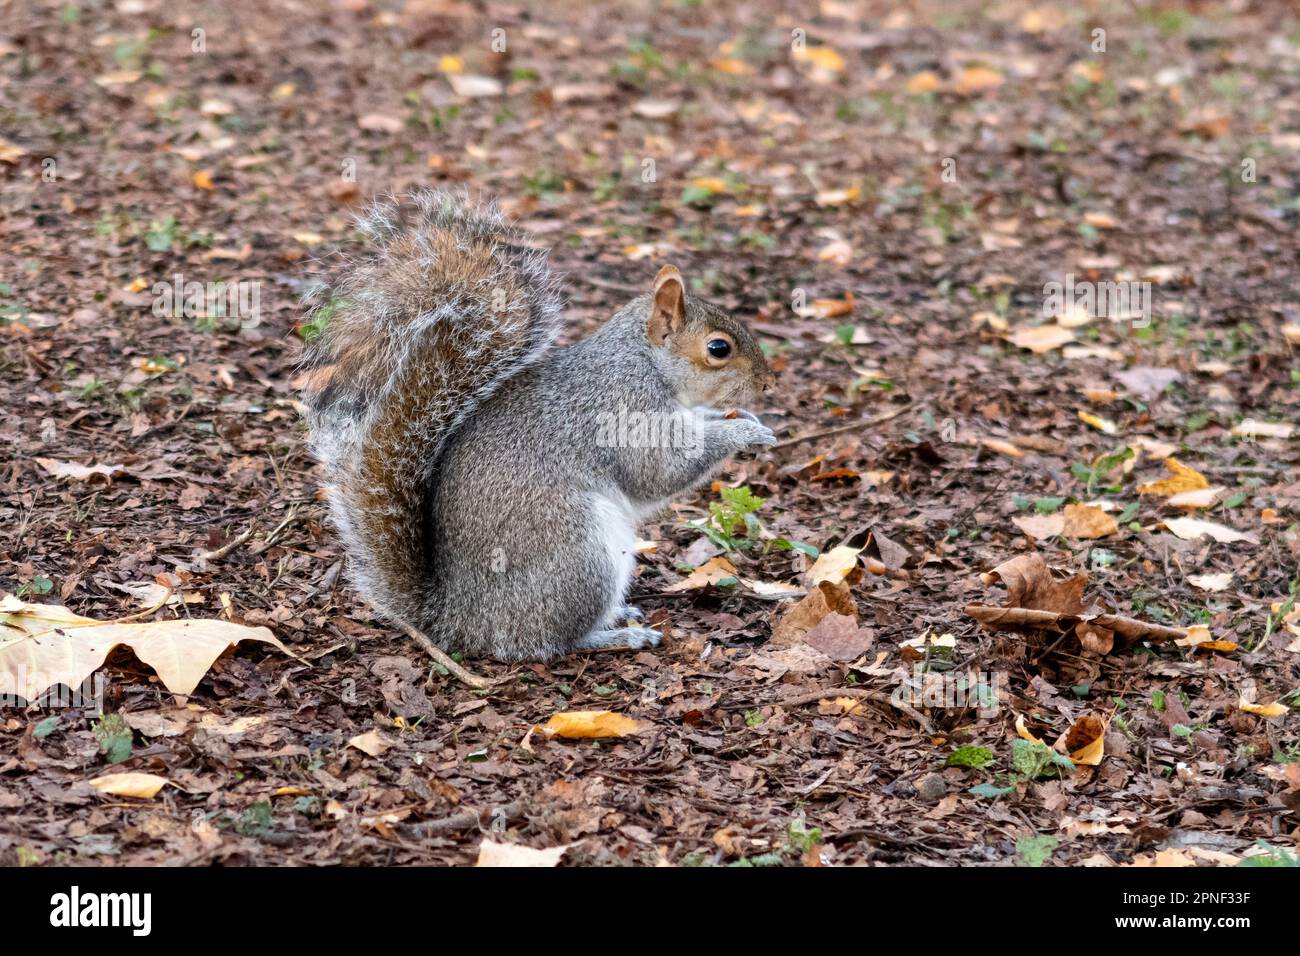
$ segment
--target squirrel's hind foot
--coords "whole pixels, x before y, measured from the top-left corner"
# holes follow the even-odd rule
[[[662,632],[644,627],[628,627],[626,628],[604,629],[592,631],[576,642],[571,649],[577,651],[610,649],[615,648],[637,650],[658,646],[662,640]]]
[[[640,622],[644,620],[645,616],[643,611],[635,606],[628,605],[616,608],[611,614],[609,620],[610,624],[615,627],[619,624],[625,622]]]

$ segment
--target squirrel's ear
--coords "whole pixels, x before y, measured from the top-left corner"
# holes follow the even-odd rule
[[[652,344],[657,346],[663,344],[670,334],[680,331],[685,323],[685,293],[681,274],[676,267],[669,265],[663,267],[656,276],[653,296],[647,328],[648,336]]]

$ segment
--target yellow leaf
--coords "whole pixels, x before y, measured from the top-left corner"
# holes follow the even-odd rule
[[[454,55],[445,55],[440,58],[438,68],[441,72],[448,73],[461,73],[464,69],[464,62],[461,57]]]
[[[727,57],[713,59],[710,65],[715,71],[733,75],[749,75],[754,72],[754,68],[743,60]]]
[[[1211,630],[1204,625],[1192,625],[1184,629],[1186,637],[1175,640],[1175,645],[1183,647],[1194,647],[1213,641]]]
[[[1026,452],[1009,442],[999,439],[987,437],[981,438],[981,444],[995,452],[1013,458],[1023,458]]]
[[[844,299],[815,299],[810,305],[798,311],[802,317],[831,318],[850,314],[854,311],[855,301],[851,292],[846,292]]]
[[[1004,76],[997,70],[981,66],[966,67],[959,76],[955,85],[956,92],[964,96],[999,88],[1004,82]]]
[[[1157,481],[1142,484],[1137,487],[1138,494],[1154,494],[1166,497],[1188,491],[1208,488],[1209,484],[1205,476],[1194,469],[1184,465],[1171,455],[1164,460],[1165,468],[1170,472],[1170,477]]]
[[[1118,431],[1118,427],[1114,422],[1083,410],[1077,410],[1076,414],[1080,420],[1106,434],[1114,434]]]
[[[1065,506],[1063,534],[1076,539],[1094,539],[1108,536],[1118,532],[1118,525],[1115,519],[1096,506],[1085,504],[1073,504]]]
[[[817,69],[833,73],[841,72],[845,65],[844,59],[833,49],[827,46],[815,47],[805,46],[792,51],[793,57],[796,61],[808,64]]]
[[[198,188],[208,191],[214,191],[214,186],[211,170],[199,170],[194,173],[192,179],[194,185]]]
[[[853,186],[846,189],[821,191],[816,194],[815,200],[818,205],[824,207],[834,207],[855,203],[860,198],[860,190],[858,186]]]
[[[602,711],[572,711],[556,713],[539,729],[548,735],[569,739],[591,739],[620,738],[638,733],[647,727],[645,723],[608,710]]]
[[[1042,739],[1032,734],[1025,725],[1024,719],[1023,715],[1017,714],[1015,724],[1016,731],[1021,738],[1034,743],[1043,743]]]
[[[1243,701],[1239,701],[1238,707],[1245,712],[1265,717],[1277,717],[1282,716],[1289,712],[1290,708],[1279,702],[1263,705]]]
[[[293,656],[265,627],[249,627],[225,621],[198,619],[128,622],[102,622],[74,614],[62,606],[25,603],[10,594],[0,599],[0,686],[13,687],[13,692],[32,702],[50,687],[60,683],[76,689],[103,664],[109,653],[118,646],[129,646],[140,661],[152,667],[168,690],[177,694],[191,694],[214,661],[229,648],[245,640],[261,641]]]
[[[1030,9],[1021,15],[1019,22],[1020,29],[1027,33],[1036,34],[1060,29],[1065,21],[1062,13],[1053,7],[1039,7]]]
[[[276,86],[272,92],[273,98],[278,99],[286,99],[292,97],[296,91],[296,85],[291,82],[283,82]]]
[[[693,179],[693,185],[698,188],[705,189],[712,193],[724,193],[728,192],[728,186],[724,180],[717,178],[704,177]]]
[[[918,73],[909,79],[906,86],[907,92],[916,95],[938,91],[941,84],[940,79],[937,74],[932,71],[927,70]]]
[[[1196,648],[1198,650],[1218,651],[1226,653],[1236,652],[1239,646],[1236,642],[1213,640],[1198,644]]]
[[[21,147],[0,136],[0,162],[11,164],[16,164],[20,158],[26,154],[26,150]]]
[[[138,772],[124,772],[104,775],[89,781],[92,787],[105,795],[132,797],[147,799],[154,797],[167,782],[165,778],[153,774]]]
[[[135,293],[141,292],[145,289],[150,287],[150,283],[142,277],[137,277],[127,287],[130,292]]]
[[[1058,751],[1063,750],[1075,764],[1087,766],[1099,765],[1104,755],[1104,737],[1106,729],[1106,721],[1094,714],[1087,714],[1077,719],[1070,728],[1057,742],[1056,747]]]
[[[1105,74],[1101,64],[1094,60],[1086,60],[1074,63],[1069,70],[1072,75],[1094,85],[1102,83],[1105,78]]]

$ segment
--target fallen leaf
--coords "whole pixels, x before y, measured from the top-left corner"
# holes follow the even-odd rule
[[[1212,592],[1226,590],[1231,584],[1233,577],[1231,571],[1217,574],[1188,575],[1187,581],[1199,589]]]
[[[872,633],[859,625],[855,614],[851,616],[837,613],[829,613],[802,637],[804,642],[825,654],[833,660],[843,662],[856,660],[870,649],[874,641]]]
[[[1058,614],[1081,615],[1084,611],[1082,597],[1087,578],[1086,573],[1081,572],[1059,581],[1055,578],[1040,554],[1027,554],[1009,560],[982,576],[986,583],[1002,582],[1007,588],[1007,607],[1050,611]]]
[[[1012,517],[1012,522],[1028,536],[1037,540],[1044,540],[1061,535],[1065,528],[1065,516],[1060,512],[1049,514],[1040,514],[1018,515]]]
[[[111,479],[127,473],[124,466],[113,464],[103,464],[88,466],[81,465],[76,463],[59,461],[47,458],[35,458],[35,462],[55,478],[67,478],[75,480],[89,480],[95,478]]]
[[[848,580],[855,570],[858,570],[858,557],[862,549],[845,545],[841,545],[821,553],[806,575],[810,589],[825,581],[838,583]]]
[[[1041,354],[1060,347],[1065,344],[1074,341],[1075,336],[1071,330],[1055,324],[1051,324],[1015,330],[1008,340],[1017,347],[1027,349],[1036,354]]]
[[[1153,401],[1171,385],[1182,378],[1181,373],[1174,369],[1157,367],[1135,366],[1114,373],[1114,377],[1134,396],[1144,401]]]
[[[382,756],[393,744],[376,731],[373,730],[353,737],[348,741],[348,746],[353,747],[372,757]]]
[[[700,589],[730,579],[734,580],[738,579],[738,573],[735,567],[725,557],[717,556],[696,568],[684,579],[666,588],[666,592],[678,592],[688,590]]]
[[[1160,867],[1193,867],[1197,865],[1195,859],[1182,850],[1178,849],[1158,850],[1155,854],[1134,857],[1132,862],[1122,866],[1137,868]]]
[[[812,587],[802,599],[785,612],[773,627],[771,642],[778,645],[788,645],[800,639],[830,613],[856,616],[856,607],[848,583],[826,580]]]
[[[404,127],[404,123],[400,118],[384,114],[373,113],[364,115],[358,119],[358,125],[360,129],[367,131],[383,132],[393,134],[401,132]]]
[[[99,667],[116,646],[129,646],[140,661],[152,667],[168,690],[177,694],[190,695],[213,663],[225,651],[246,639],[266,643],[294,657],[265,627],[249,627],[228,621],[192,619],[114,623],[82,617],[61,606],[26,603],[9,594],[0,599],[0,682],[30,702],[56,683],[77,689]]]
[[[1076,414],[1080,420],[1106,434],[1116,434],[1118,430],[1117,425],[1111,421],[1084,410],[1077,410]]]
[[[1235,437],[1244,438],[1250,440],[1261,438],[1269,438],[1286,439],[1291,437],[1295,431],[1292,424],[1261,422],[1250,419],[1246,419],[1232,427],[1231,434]]]
[[[147,799],[153,798],[168,781],[164,778],[154,774],[139,772],[124,772],[108,774],[90,780],[90,785],[100,792],[106,795]]]
[[[1169,456],[1164,459],[1165,468],[1170,472],[1170,477],[1163,479],[1138,485],[1137,490],[1139,494],[1153,494],[1167,497],[1187,491],[1209,488],[1209,484],[1204,475],[1178,461],[1175,457]]]
[[[1043,740],[1032,733],[1026,727],[1023,715],[1017,713],[1015,723],[1015,728],[1018,735],[1023,739],[1033,743],[1043,744]]]
[[[1018,459],[1025,457],[1025,452],[1013,444],[1009,442],[999,439],[986,437],[980,439],[982,445],[999,454]]]
[[[845,268],[852,260],[853,252],[851,245],[843,240],[834,240],[819,250],[816,257],[821,261],[828,261]]]
[[[1169,506],[1189,511],[1206,509],[1213,506],[1226,490],[1222,485],[1209,487],[1177,493],[1168,498],[1166,502]]]
[[[970,66],[962,70],[955,84],[954,88],[959,95],[967,96],[995,89],[1001,86],[1005,80],[1002,73],[994,69],[981,66]]]
[[[26,154],[26,150],[10,141],[0,136],[0,162],[8,163],[12,165],[17,163],[20,158]]]
[[[661,119],[669,117],[678,111],[682,105],[682,101],[674,99],[642,99],[633,105],[633,112],[637,115],[651,119]]]
[[[1116,520],[1098,507],[1087,504],[1070,504],[1065,507],[1063,516],[1064,522],[1063,532],[1067,537],[1088,540],[1104,537],[1117,533],[1119,529]]]
[[[906,85],[907,92],[914,95],[929,93],[937,91],[941,85],[940,77],[932,71],[926,70],[916,74],[909,79]]]
[[[860,189],[857,185],[846,189],[830,190],[819,191],[815,197],[816,205],[824,207],[836,207],[854,203],[860,198]]]
[[[549,736],[556,736],[567,739],[592,739],[619,738],[636,734],[647,728],[648,724],[611,711],[568,711],[554,714],[545,725],[540,725],[538,729]]]
[[[556,867],[572,844],[568,844],[544,849],[536,849],[515,844],[501,843],[485,838],[480,845],[475,867]]]
[[[1258,538],[1252,533],[1241,532],[1221,524],[1199,519],[1187,518],[1166,519],[1163,523],[1166,528],[1178,537],[1185,540],[1194,540],[1205,534],[1221,543],[1232,543],[1240,541],[1251,543],[1258,543]]]
[[[833,49],[826,46],[813,47],[805,45],[792,50],[792,57],[797,62],[810,65],[815,70],[833,74],[842,71],[846,65],[842,56]]]
[[[1239,709],[1245,712],[1265,717],[1279,717],[1288,713],[1290,708],[1279,702],[1263,705],[1239,701]]]
[[[1095,766],[1100,764],[1104,755],[1104,739],[1106,724],[1102,718],[1092,714],[1080,716],[1062,738],[1062,749],[1076,765]]]

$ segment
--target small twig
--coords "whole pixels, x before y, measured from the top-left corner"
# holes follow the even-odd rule
[[[1025,626],[1042,629],[1053,627],[1067,629],[1081,622],[1093,624],[1111,631],[1132,641],[1147,640],[1156,643],[1182,640],[1188,637],[1188,630],[1106,613],[1092,615],[1069,614],[1030,608],[1009,608],[975,604],[965,606],[965,612],[985,626],[996,629],[1000,626]]]
[[[256,530],[256,523],[252,523],[245,532],[231,539],[219,548],[201,553],[200,557],[205,561],[214,561],[225,557],[232,551],[249,540]]]
[[[475,689],[488,689],[495,685],[498,681],[481,677],[470,672],[439,648],[424,634],[412,626],[403,622],[399,622],[399,627],[422,647],[430,657],[463,683]]]
[[[263,543],[267,546],[274,544],[280,534],[288,527],[297,520],[299,515],[297,505],[290,505],[289,512],[281,523],[266,536]]]
[[[793,695],[780,699],[776,702],[784,706],[794,706],[832,698],[838,696],[866,700],[887,705],[898,710],[912,718],[928,734],[934,734],[933,724],[923,715],[906,703],[894,701],[890,696],[878,691],[862,688],[830,688],[811,692]]]
[[[118,624],[130,622],[151,616],[167,604],[173,594],[173,590],[171,586],[164,585],[165,591],[161,598],[150,607],[138,612],[104,622],[94,622],[98,624]],[[182,606],[184,606],[184,601],[182,597]]]
[[[861,420],[778,442],[771,449],[777,450],[793,446],[804,442],[832,436],[885,423],[910,411],[915,407],[913,403],[906,405],[869,419]]]

